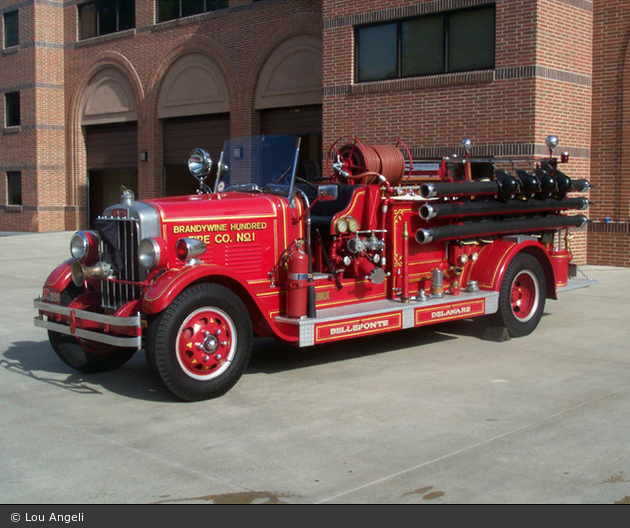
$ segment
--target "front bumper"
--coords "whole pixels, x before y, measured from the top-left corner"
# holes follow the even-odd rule
[[[34,307],[41,313],[33,319],[35,326],[84,339],[117,347],[129,347],[139,349],[142,345],[142,324],[140,314],[128,317],[120,317],[92,312],[53,304],[43,301],[41,297],[34,300]],[[53,322],[49,314],[52,314],[52,318],[57,319],[62,322]]]

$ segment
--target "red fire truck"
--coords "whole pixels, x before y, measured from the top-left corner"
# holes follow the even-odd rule
[[[34,304],[39,313],[34,324],[47,329],[51,346],[62,361],[81,372],[102,372],[120,367],[143,347],[149,367],[175,396],[190,401],[220,397],[237,382],[249,362],[254,336],[264,336],[302,347],[482,315],[513,338],[530,334],[540,321],[546,298],[555,299],[561,291],[593,284],[591,278],[578,278],[569,246],[570,230],[584,225],[587,217],[576,212],[588,208],[589,181],[570,178],[557,167],[569,157],[554,158],[555,136],[548,137],[549,157],[524,162],[523,169],[510,160],[471,158],[469,141],[463,141],[462,154],[427,164],[413,160],[406,145],[368,145],[355,138],[342,146],[332,145],[325,164],[325,182],[305,179],[298,169],[300,139],[286,135],[228,140],[216,165],[202,148],[193,151],[188,162],[191,173],[200,181],[197,195],[136,201],[132,192],[124,190],[120,204],[108,207],[92,229],[76,232],[70,242],[71,257],[51,272]]]

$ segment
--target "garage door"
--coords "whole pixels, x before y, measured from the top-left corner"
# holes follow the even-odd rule
[[[122,186],[133,191],[138,198],[137,167],[138,152],[137,145],[137,126],[135,122],[101,125],[86,126],[86,147],[88,175],[88,217],[89,227],[93,227],[95,218],[101,214],[106,207],[119,203],[120,199]]]
[[[163,120],[164,154],[164,187],[166,196],[189,194],[195,193],[198,188],[198,182],[189,173],[187,167],[187,161],[191,152],[195,148],[202,148],[211,154],[213,161],[217,162],[225,140],[229,139],[229,114],[218,114],[220,115],[181,117]]]
[[[86,126],[86,133],[87,161],[88,170],[119,168],[137,168],[138,151],[137,146],[137,126],[136,122]]]
[[[301,136],[300,161],[298,167],[298,175],[311,181],[319,179],[321,173],[322,149],[322,105],[261,110],[261,134],[287,134]]]

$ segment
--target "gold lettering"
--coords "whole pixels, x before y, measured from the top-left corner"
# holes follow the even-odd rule
[[[193,238],[201,240],[205,243],[208,244],[211,242],[211,236],[207,234],[204,234],[200,235],[191,235],[190,238]]]
[[[255,233],[253,232],[238,232],[237,235],[236,241],[239,242],[253,242],[255,239]]]
[[[232,223],[230,229],[233,231],[262,230],[266,229],[268,223],[264,222],[250,222],[246,223]]]
[[[215,243],[219,244],[222,243],[229,243],[231,242],[231,238],[229,234],[217,234],[215,237]]]
[[[228,223],[217,223],[215,224],[204,224],[182,225],[173,225],[173,234],[185,234],[196,233],[219,232],[226,232],[228,229]]]

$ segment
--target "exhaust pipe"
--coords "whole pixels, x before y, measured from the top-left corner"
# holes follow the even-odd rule
[[[461,224],[448,225],[418,229],[415,234],[416,241],[422,245],[442,240],[448,240],[507,234],[526,233],[572,227],[582,227],[586,225],[587,219],[583,214],[574,216],[557,216],[547,217],[539,216],[534,218],[497,221],[466,222]]]

